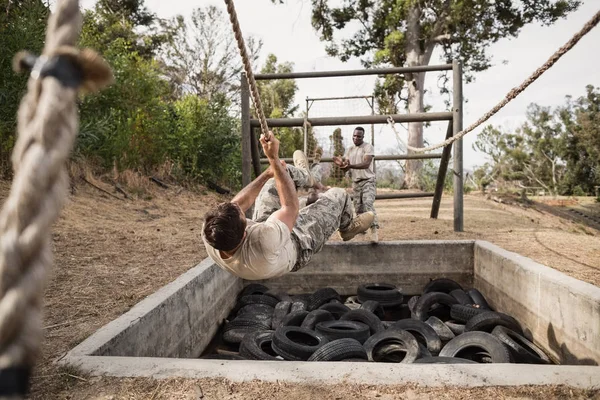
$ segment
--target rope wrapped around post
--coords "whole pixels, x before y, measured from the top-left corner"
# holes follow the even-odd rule
[[[31,371],[39,354],[42,340],[41,313],[46,276],[51,264],[50,230],[64,203],[68,181],[65,163],[73,147],[78,128],[76,98],[79,90],[95,91],[111,83],[113,78],[109,66],[92,50],[74,48],[82,23],[78,0],[60,0],[49,20],[43,54],[39,57],[23,52],[16,55],[13,65],[17,72],[32,69],[26,93],[21,102],[18,114],[18,138],[12,154],[14,177],[9,195],[0,213],[0,374],[7,378],[0,380],[0,397],[19,398],[25,396]]]
[[[260,124],[262,133],[268,141],[270,136],[267,122],[262,108],[262,104],[254,75],[252,69],[250,61],[237,16],[233,0],[225,0],[231,23],[233,28],[234,34],[244,66],[250,89],[250,93]]]

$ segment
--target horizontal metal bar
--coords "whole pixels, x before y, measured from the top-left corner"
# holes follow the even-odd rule
[[[426,192],[424,193],[393,193],[376,195],[375,199],[377,200],[386,199],[396,199],[415,198],[434,197],[434,193],[432,192]]]
[[[325,117],[311,118],[307,119],[311,126],[348,125],[373,124],[385,124],[389,116],[385,115],[368,115],[364,116]],[[430,113],[394,114],[392,117],[396,123],[411,122],[419,122],[436,121],[451,120],[453,116],[453,112],[434,112]],[[267,120],[268,127],[301,127],[304,123],[304,118],[276,118]],[[259,119],[251,119],[251,127],[260,127]]]
[[[375,97],[372,95],[367,95],[365,96],[354,96],[334,97],[330,97],[310,98],[306,98],[307,101],[317,101],[332,100],[336,100],[357,99],[367,99]]]
[[[433,153],[431,154],[411,154],[389,155],[385,155],[375,156],[375,161],[405,160],[426,159],[439,159],[442,157],[442,153]],[[321,158],[321,162],[332,162],[334,158],[328,157]],[[293,163],[293,158],[284,158],[280,159],[288,163]],[[268,159],[264,158],[260,160],[261,164],[268,164]],[[309,158],[309,162],[313,163],[311,162],[315,159]]]
[[[443,64],[441,65],[435,65],[404,67],[382,68],[371,69],[349,70],[320,71],[302,72],[282,73],[254,74],[255,80],[288,79],[317,78],[332,77],[356,76],[365,75],[384,75],[434,71],[444,71],[452,69],[452,64]]]

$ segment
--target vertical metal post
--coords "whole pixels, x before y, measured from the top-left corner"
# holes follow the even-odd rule
[[[450,145],[445,146],[442,153],[434,195],[430,217],[434,219],[438,218],[439,209],[443,193],[445,179],[449,163],[451,150],[452,150],[452,144],[448,144]],[[450,138],[453,133],[453,122],[449,121],[447,129],[446,139]]]
[[[374,124],[371,124],[371,143],[375,148],[374,133]],[[374,110],[374,96],[370,96],[371,100],[371,102],[369,103],[371,107],[371,115],[375,115]],[[373,162],[373,171],[376,175],[376,162]]]
[[[245,72],[241,76],[241,140],[242,152],[242,186],[245,187],[251,182],[251,170],[252,166],[251,147],[251,137],[250,114],[249,87]]]
[[[463,144],[461,139],[454,142],[454,166],[453,164],[454,174],[454,231],[458,232],[462,232],[464,228],[463,197]],[[463,128],[463,122],[462,67],[461,63],[455,59],[453,63],[453,136],[456,136]]]
[[[303,149],[304,153],[307,157],[311,157],[308,153],[308,128],[307,124],[309,107],[308,100],[308,96],[306,99],[305,124],[304,122],[304,144]]]

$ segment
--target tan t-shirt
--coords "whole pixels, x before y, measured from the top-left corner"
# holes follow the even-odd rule
[[[364,142],[359,146],[353,146],[349,148],[346,154],[346,158],[350,161],[350,164],[359,164],[365,162],[365,156],[370,155],[374,155],[374,147],[370,143]],[[375,174],[373,168],[374,158],[367,169],[351,169],[352,180],[355,181],[372,178]]]
[[[203,236],[204,244],[208,254],[220,267],[241,278],[249,280],[255,280],[266,279],[280,276],[292,270],[296,262],[297,254],[295,245],[291,238],[291,233],[288,227],[278,219],[271,216],[265,222],[257,223],[251,220],[247,220],[246,236],[241,246],[232,257],[226,259],[222,258],[219,251],[208,244]]]

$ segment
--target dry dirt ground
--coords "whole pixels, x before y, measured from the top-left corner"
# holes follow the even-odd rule
[[[31,399],[317,399],[449,399],[492,398],[499,399],[600,398],[600,392],[586,392],[563,387],[484,388],[468,390],[452,388],[437,390],[407,386],[395,387],[379,387],[351,385],[335,386],[271,384],[256,382],[234,384],[219,380],[185,380],[115,379],[86,376],[77,371],[56,367],[52,362],[105,324],[122,314],[143,298],[174,279],[206,257],[200,238],[201,217],[208,208],[225,198],[211,192],[147,186],[131,199],[124,199],[109,186],[96,181],[99,186],[114,194],[110,196],[87,184],[78,184],[52,233],[55,266],[46,288],[43,355],[34,373]],[[447,195],[443,200],[438,221],[429,219],[431,200],[388,200],[376,202],[382,226],[379,240],[418,239],[485,239],[595,285],[600,285],[600,232],[535,209],[495,203],[475,194],[465,197],[465,233],[453,233],[452,201]],[[9,183],[0,181],[0,202],[8,195]]]

